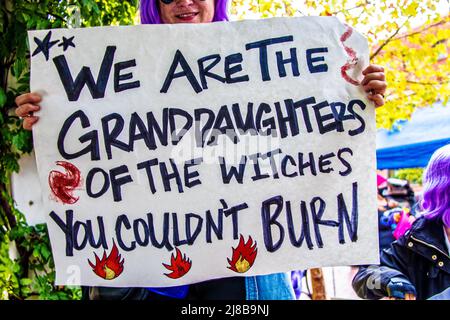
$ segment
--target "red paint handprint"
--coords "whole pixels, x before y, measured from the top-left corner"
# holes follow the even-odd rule
[[[63,167],[66,172],[64,173],[54,170],[50,171],[48,180],[50,188],[55,197],[65,204],[72,204],[78,201],[79,197],[73,196],[73,191],[80,185],[81,179],[80,172],[77,167],[70,163],[65,161],[57,161],[56,164]]]

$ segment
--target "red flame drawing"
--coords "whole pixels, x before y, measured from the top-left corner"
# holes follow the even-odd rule
[[[256,240],[253,245],[253,240],[250,235],[248,241],[244,244],[244,239],[242,235],[240,235],[240,240],[238,245],[236,248],[232,248],[233,250],[232,256],[232,260],[227,258],[228,262],[231,265],[228,268],[238,273],[244,273],[248,271],[252,266],[254,262],[257,255],[257,250],[256,245],[257,247]]]
[[[111,280],[118,277],[122,273],[123,269],[124,259],[121,261],[121,256],[114,242],[111,252],[107,258],[105,250],[101,261],[98,256],[94,253],[96,261],[95,265],[88,260],[89,263],[93,270],[95,274],[107,280]]]
[[[56,164],[64,168],[66,172],[64,173],[54,170],[50,171],[48,180],[50,188],[55,197],[65,204],[72,204],[78,201],[79,197],[73,196],[73,192],[80,184],[81,179],[80,172],[77,167],[70,163],[65,161],[57,161]]]
[[[346,46],[344,43],[352,34],[354,30],[350,27],[348,27],[348,28],[345,32],[340,38],[341,43],[343,46],[347,54],[351,59],[345,65],[341,67],[341,75],[344,79],[346,81],[354,85],[359,85],[359,81],[356,80],[351,78],[347,73],[348,70],[355,68],[356,65],[358,61],[358,59],[356,56],[356,52],[351,48]]]
[[[190,259],[186,257],[185,253],[182,257],[182,254],[178,248],[176,248],[176,258],[172,252],[171,259],[171,264],[169,265],[163,263],[164,267],[171,271],[171,273],[165,275],[170,278],[175,279],[179,278],[183,276],[190,270],[192,263]]]

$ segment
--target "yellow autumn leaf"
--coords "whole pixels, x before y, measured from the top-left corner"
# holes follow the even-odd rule
[[[269,1],[265,0],[234,0],[233,5],[239,8],[232,12],[239,12],[238,17],[242,19],[251,14],[248,8],[257,8],[256,13],[263,17],[294,15],[298,7],[303,15],[317,15],[321,13],[334,13],[343,21],[365,34],[368,39],[372,63],[384,66],[388,85],[385,106],[377,109],[377,126],[382,127],[389,127],[395,120],[410,116],[415,108],[429,106],[438,100],[448,101],[450,94],[450,61],[448,57],[450,50],[450,16],[443,16],[436,10],[439,0],[414,1],[406,0],[351,1],[343,0],[307,0],[299,2],[284,0]],[[417,16],[423,25],[410,22]],[[381,45],[383,50],[377,50]]]

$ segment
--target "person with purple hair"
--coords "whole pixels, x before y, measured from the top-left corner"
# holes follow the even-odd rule
[[[370,299],[379,299],[385,297],[396,299],[427,299],[443,292],[450,287],[450,152],[450,143],[435,151],[432,156],[423,174],[423,190],[420,216],[406,233],[396,241],[392,243],[390,247],[382,252],[379,266],[361,266],[353,280],[353,288],[361,298]]]
[[[289,273],[277,273],[269,275],[246,277],[235,277],[213,280],[185,286],[166,288],[109,288],[94,287],[90,288],[83,288],[83,297],[90,299],[143,299],[182,298],[203,300],[208,299],[230,299],[237,300],[270,299],[274,300],[281,299],[296,299]],[[141,23],[146,24],[204,23],[223,21],[228,21],[228,8],[229,0],[140,0],[140,7]],[[384,94],[386,90],[385,76],[383,66],[370,65],[362,72],[364,76],[361,85],[368,94],[368,99],[373,101],[376,107],[382,106],[384,102]],[[36,93],[27,93],[16,97],[16,115],[23,119],[23,128],[30,130],[38,120],[37,116],[32,113],[40,110],[39,102],[43,98]]]
[[[227,7],[229,0],[198,0],[200,1],[193,0],[180,3],[180,1],[172,0],[160,0],[161,4],[156,0],[140,0],[140,15],[142,24],[160,24],[164,23],[168,24],[175,23],[203,23],[223,21],[228,21],[228,9]]]

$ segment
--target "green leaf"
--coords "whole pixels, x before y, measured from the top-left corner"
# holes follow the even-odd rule
[[[15,273],[19,273],[21,269],[20,265],[16,263],[12,266],[12,271]]]
[[[21,75],[23,71],[26,66],[26,60],[21,58],[18,58],[14,64],[13,66],[14,76],[17,78],[19,78]]]
[[[38,248],[35,248],[32,253],[33,257],[37,257],[36,258],[40,256],[40,253]]]
[[[0,88],[0,108],[1,108],[6,104],[7,98],[4,90],[2,89],[4,88]]]
[[[27,286],[31,284],[32,284],[32,280],[28,278],[23,278],[20,280],[20,284],[23,286]]]
[[[42,246],[41,249],[41,253],[44,259],[47,260],[51,256],[51,252],[46,246]]]
[[[20,94],[24,93],[29,92],[29,87],[30,89],[28,82],[27,84],[21,85],[17,88],[17,90]]]
[[[22,295],[26,297],[30,295],[32,292],[32,290],[30,288],[26,287],[22,287],[21,291]]]
[[[22,130],[17,133],[17,134],[13,136],[12,141],[13,146],[18,150],[22,152],[27,153],[31,152],[32,148],[32,135],[30,131]]]

